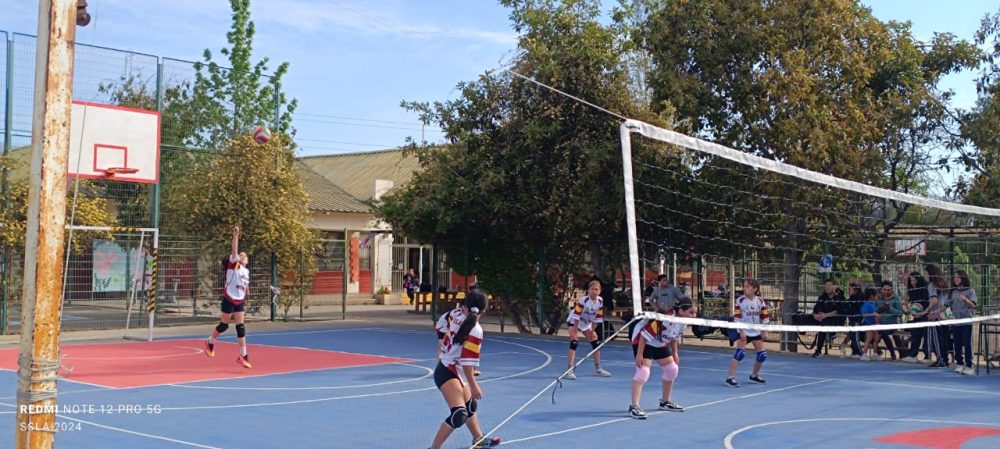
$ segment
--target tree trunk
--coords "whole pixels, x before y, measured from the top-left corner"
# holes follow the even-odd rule
[[[792,318],[799,310],[800,287],[799,280],[801,276],[801,251],[797,249],[799,244],[797,230],[804,225],[801,218],[795,217],[786,227],[787,246],[794,249],[786,250],[784,254],[784,277],[782,311],[782,323],[787,324],[792,323]],[[780,350],[790,352],[797,352],[797,335],[793,332],[786,332],[781,335]]]
[[[503,305],[504,310],[508,311],[513,324],[515,325],[519,333],[530,334],[533,332],[525,325],[525,307],[512,299],[508,294],[500,294],[499,296]]]

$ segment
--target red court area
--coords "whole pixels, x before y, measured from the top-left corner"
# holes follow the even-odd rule
[[[204,352],[204,341],[191,339],[147,342],[129,342],[102,344],[65,345],[61,347],[64,365],[71,368],[71,372],[60,371],[63,379],[112,388],[123,388],[236,378],[317,370],[386,364],[413,361],[406,359],[320,350],[248,344],[248,352],[253,368],[247,369],[235,363],[239,350],[237,343],[216,342],[215,357],[207,357]],[[0,369],[17,370],[18,349],[0,350]]]

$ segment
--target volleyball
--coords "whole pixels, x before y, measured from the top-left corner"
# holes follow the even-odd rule
[[[923,306],[919,303],[911,303],[910,306],[910,313],[913,314],[917,314],[923,312]]]
[[[262,144],[268,143],[271,139],[271,133],[266,126],[260,125],[253,131],[253,137],[256,142]]]

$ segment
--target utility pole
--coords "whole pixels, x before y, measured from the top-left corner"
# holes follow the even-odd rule
[[[24,273],[23,299],[14,448],[20,449],[50,449],[54,446],[57,389],[56,384],[59,361],[59,344],[66,209],[67,172],[72,94],[72,82],[76,24],[86,25],[90,20],[85,1],[71,0],[40,0],[39,11],[31,157]]]

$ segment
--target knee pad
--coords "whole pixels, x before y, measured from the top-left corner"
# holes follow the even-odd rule
[[[643,384],[647,382],[650,375],[650,366],[643,366],[641,367],[637,367],[633,379],[633,381],[639,382]]]
[[[228,328],[229,327],[228,323],[226,323],[220,322],[215,328],[217,332],[221,334],[225,332]]]
[[[745,349],[741,348],[738,348],[735,352],[733,356],[733,358],[737,361],[741,361],[744,359],[745,355]]]
[[[478,408],[478,404],[476,398],[471,398],[465,404],[468,414],[468,419],[474,416]]]
[[[675,363],[671,363],[663,366],[662,381],[674,381],[678,377],[679,371],[679,366]]]
[[[446,424],[454,429],[461,427],[465,424],[469,417],[468,410],[463,406],[459,406],[457,407],[452,407],[450,415],[444,421]]]
[[[245,331],[245,325],[242,323],[235,325],[236,332],[238,338],[242,338],[245,337],[246,332]]]
[[[601,345],[600,340],[595,340],[590,342],[591,345],[593,350],[595,350]]]
[[[574,351],[577,350],[578,346],[578,341],[576,340],[571,340],[570,343],[569,348]]]
[[[767,350],[763,350],[761,351],[756,352],[756,361],[760,363],[763,363],[767,358]]]

